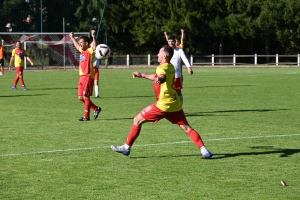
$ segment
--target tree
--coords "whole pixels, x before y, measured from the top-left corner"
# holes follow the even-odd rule
[[[219,38],[219,46],[218,44],[219,55],[223,55],[223,49],[224,37],[229,35],[230,34],[229,27],[228,19],[227,19],[229,14],[226,6],[226,2],[225,0],[219,1],[221,0],[209,0],[208,5],[208,12],[212,14],[210,19],[209,26],[213,33],[215,37]]]

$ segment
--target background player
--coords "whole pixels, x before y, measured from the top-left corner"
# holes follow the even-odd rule
[[[12,89],[16,90],[17,89],[16,84],[17,86],[19,79],[24,91],[28,89],[26,87],[25,85],[23,77],[24,63],[24,56],[29,61],[32,66],[34,64],[28,56],[26,56],[26,52],[25,50],[21,48],[21,43],[22,42],[18,41],[16,43],[16,48],[12,50],[12,55],[10,61],[9,68],[10,70],[13,62],[14,61],[15,61],[14,64],[16,71],[17,75],[15,79],[13,84]]]
[[[4,40],[2,40],[2,43],[0,45],[0,75],[4,75],[4,53],[5,49],[4,44]]]
[[[99,69],[101,61],[99,58],[98,60],[95,56],[93,64],[94,70],[94,84],[95,96],[96,98],[100,98],[99,93]]]
[[[78,84],[78,99],[84,103],[84,116],[77,120],[80,121],[89,121],[90,119],[90,109],[92,108],[94,111],[94,119],[97,119],[100,112],[101,112],[101,108],[96,106],[90,99],[90,97],[93,93],[94,73],[93,67],[94,51],[96,47],[97,43],[95,39],[95,31],[93,30],[91,31],[93,40],[92,45],[92,47],[90,47],[90,41],[89,37],[85,36],[81,36],[79,40],[79,44],[75,39],[72,31],[69,35],[73,43],[76,48],[80,53],[79,75],[80,75],[79,81]]]
[[[188,70],[188,72],[191,76],[193,73],[193,71],[191,66],[184,52],[181,48],[176,47],[176,43],[175,38],[174,36],[169,36],[168,39],[168,45],[174,49],[174,54],[170,62],[174,65],[175,71],[175,88],[180,99],[182,104],[183,104],[183,96],[181,90],[183,87],[182,64],[182,60],[183,61]]]
[[[184,39],[184,29],[181,29],[181,39],[180,40],[177,38],[175,38],[176,43],[175,44],[177,47],[183,49],[184,41],[183,43]],[[167,32],[164,32],[167,42],[169,40],[168,37]]]

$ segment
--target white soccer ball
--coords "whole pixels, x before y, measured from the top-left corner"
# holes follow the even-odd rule
[[[96,48],[95,52],[95,56],[97,59],[101,59],[102,60],[107,59],[110,55],[111,51],[108,45],[104,44],[99,44]]]

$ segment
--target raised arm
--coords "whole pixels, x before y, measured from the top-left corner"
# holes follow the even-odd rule
[[[81,47],[80,46],[74,37],[74,35],[72,31],[69,35],[69,36],[77,50],[79,51]]]
[[[166,38],[167,42],[168,41],[168,37],[167,32],[164,32],[164,34]]]
[[[182,47],[184,43],[183,44],[184,36],[184,29],[181,29],[181,41]]]
[[[94,50],[96,49],[97,43],[96,39],[95,38],[95,30],[91,30],[91,34],[93,39],[91,48]]]

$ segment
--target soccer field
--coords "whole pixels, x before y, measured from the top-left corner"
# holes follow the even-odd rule
[[[114,152],[109,148],[111,144],[122,145],[125,141],[132,124],[133,117],[143,108],[155,100],[152,84],[149,80],[131,78],[131,73],[137,69],[100,69],[100,99],[91,98],[95,104],[103,107],[98,119],[85,122],[76,121],[83,115],[83,103],[77,100],[77,91],[78,71],[73,70],[61,71],[55,70],[25,71],[24,76],[28,91],[23,91],[19,83],[18,90],[11,90],[15,72],[6,71],[4,76],[0,76],[0,199],[150,199],[221,199],[281,199],[300,199],[300,104],[300,68],[196,68],[191,77],[184,68],[184,110],[190,125],[199,132],[207,147],[214,155],[211,160],[202,159],[199,151],[186,134],[178,127],[164,120],[154,124],[145,124],[128,157]],[[139,69],[140,72],[152,73],[155,69]],[[288,186],[281,186],[281,180],[285,181]]]

